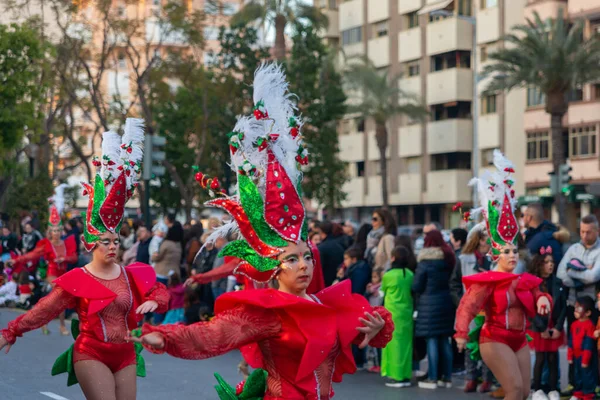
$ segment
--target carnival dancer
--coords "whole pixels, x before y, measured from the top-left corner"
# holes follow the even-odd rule
[[[71,270],[54,281],[55,288],[31,310],[8,324],[8,328],[1,331],[0,349],[7,347],[6,353],[18,337],[47,323],[67,308],[74,308],[79,316],[79,321],[72,321],[72,331],[76,339],[74,345],[56,361],[52,370],[53,375],[68,371],[68,385],[79,383],[87,400],[111,400],[136,399],[136,374],[144,377],[145,371],[133,344],[125,339],[129,330],[134,329],[145,313],[154,311],[165,312],[168,306],[169,295],[165,287],[157,282],[153,267],[139,263],[124,267],[118,266],[116,258],[120,242],[118,234],[122,222],[125,203],[133,194],[140,170],[143,141],[143,121],[138,119],[127,119],[123,138],[114,132],[104,132],[102,147],[102,161],[94,160],[94,166],[101,167],[92,185],[83,183],[85,195],[90,195],[82,240],[87,251],[92,251],[93,260],[84,267]]]
[[[25,254],[12,259],[8,263],[14,267],[13,270],[19,272],[25,270],[32,275],[37,275],[40,281],[45,281],[53,288],[55,280],[67,272],[67,265],[77,262],[78,256],[76,240],[73,236],[69,236],[63,240],[61,238],[63,231],[62,215],[64,208],[64,192],[65,184],[61,184],[55,188],[55,193],[49,200],[50,204],[49,211],[48,227],[46,237],[38,242],[33,250]],[[59,314],[60,333],[63,335],[70,335],[65,325],[65,315],[64,311]],[[50,333],[45,324],[41,329],[44,334]],[[46,263],[45,267],[38,270],[38,267],[43,259]]]
[[[217,179],[210,179],[200,174],[196,178],[216,196],[208,205],[224,208],[234,220],[211,235],[209,241],[232,232],[240,233],[242,240],[234,240],[221,250],[221,255],[237,257],[242,261],[235,270],[258,282],[274,281],[279,289],[245,290],[223,294],[216,302],[216,316],[209,322],[183,326],[143,326],[143,337],[134,339],[153,351],[187,359],[206,359],[239,348],[250,366],[256,368],[244,387],[237,388],[241,398],[250,398],[246,391],[258,386],[252,378],[258,374],[265,384],[260,391],[253,391],[253,397],[271,400],[290,399],[330,399],[333,395],[332,382],[340,382],[343,374],[356,372],[352,351],[352,343],[382,347],[392,338],[393,326],[389,312],[382,308],[372,309],[362,296],[352,294],[349,281],[326,289],[314,295],[306,294],[314,272],[313,256],[307,241],[307,220],[301,197],[301,166],[307,164],[308,158],[300,133],[301,120],[292,113],[294,109],[281,67],[272,64],[260,66],[255,75],[254,88],[254,116],[240,118],[229,139],[232,165],[237,174],[237,196],[229,197],[222,192]],[[229,398],[222,393],[231,393],[231,388],[219,380],[218,392],[221,398]]]
[[[491,244],[491,256],[496,265],[496,271],[481,273],[462,278],[467,290],[458,307],[456,321],[456,340],[459,351],[465,349],[469,335],[469,325],[480,310],[485,310],[485,321],[479,334],[478,342],[473,344],[479,348],[470,347],[473,356],[479,353],[505,391],[505,400],[522,400],[527,398],[530,388],[531,360],[526,335],[526,321],[537,314],[544,315],[549,313],[551,305],[549,296],[541,292],[538,287],[543,280],[527,273],[519,275],[513,273],[518,261],[517,239],[519,232],[519,225],[513,212],[516,203],[513,178],[514,168],[511,162],[504,157],[497,149],[494,153],[494,164],[498,171],[493,173],[489,171],[484,172],[481,178],[472,180],[472,184],[477,186],[482,207],[473,211],[471,215],[475,216],[481,214],[485,220]]]

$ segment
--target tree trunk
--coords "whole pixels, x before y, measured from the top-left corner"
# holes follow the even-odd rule
[[[286,56],[285,30],[287,24],[287,20],[285,16],[281,14],[278,14],[275,19],[275,28],[276,32],[274,52],[275,58],[280,61],[284,60]]]
[[[380,164],[382,191],[382,207],[385,209],[389,209],[388,192],[388,176],[387,165],[386,152],[388,145],[388,137],[386,128],[385,123],[376,123],[376,140],[380,155]]]
[[[563,129],[562,120],[568,109],[568,104],[566,100],[565,93],[561,92],[547,94],[546,111],[551,114],[551,130],[552,150],[553,170],[557,179],[559,175],[559,166],[566,163],[563,141]],[[556,205],[559,216],[559,223],[565,227],[567,222],[566,209],[567,201],[560,189],[560,183],[558,189],[554,197],[554,204]]]

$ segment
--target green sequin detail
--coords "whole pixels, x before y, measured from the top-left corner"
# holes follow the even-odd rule
[[[301,240],[305,241],[305,243],[308,239],[308,219],[305,215],[300,235],[301,235]],[[302,202],[303,193],[302,190],[302,174],[300,174],[298,178],[298,182],[296,186],[296,187],[300,201]]]
[[[488,202],[488,221],[493,242],[503,245],[507,244],[502,239],[499,234],[497,229],[500,216],[498,210],[493,206],[491,202]]]
[[[285,247],[289,244],[275,232],[266,222],[264,218],[264,202],[256,186],[250,177],[244,175],[238,174],[238,183],[240,200],[241,204],[247,215],[252,226],[261,240],[268,245],[276,247]]]
[[[219,253],[218,257],[230,256],[242,259],[246,261],[259,272],[265,272],[274,270],[280,265],[280,261],[275,259],[262,257],[244,240],[236,240],[226,245]]]

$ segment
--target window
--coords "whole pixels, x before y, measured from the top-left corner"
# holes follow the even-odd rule
[[[125,69],[127,68],[125,56],[124,54],[119,54],[118,59],[117,69]]]
[[[458,13],[459,15],[468,16],[472,16],[472,0],[458,0]]]
[[[420,174],[421,172],[421,157],[410,157],[406,158],[406,167],[407,173],[412,174]]]
[[[480,9],[485,9],[495,7],[497,6],[497,0],[481,0],[480,3]]]
[[[355,27],[357,28],[353,28],[343,31],[342,32],[342,45],[345,46],[353,44],[362,42],[362,27]]]
[[[420,73],[420,66],[419,61],[415,61],[407,64],[407,74],[409,77],[418,76]]]
[[[358,118],[355,120],[357,132],[362,133],[365,131],[365,120],[362,118]]]
[[[454,153],[450,153],[436,154],[431,156],[431,170],[436,171],[452,169],[471,169],[471,152],[456,152]]]
[[[372,38],[382,37],[388,35],[388,21],[384,21],[373,24],[372,29]]]
[[[207,40],[218,40],[219,36],[219,28],[212,26],[208,26],[204,28],[204,39]]]
[[[219,8],[217,3],[213,0],[206,0],[205,3],[204,8],[204,12],[209,15],[217,15],[219,12]]]
[[[124,18],[126,15],[126,10],[125,6],[118,6],[117,9],[117,16],[120,18]]]
[[[527,134],[527,161],[539,161],[550,160],[550,135],[548,131],[542,132],[535,132]]]
[[[532,107],[542,105],[546,104],[545,103],[545,96],[538,88],[532,87],[534,88],[528,88],[527,91],[527,105],[528,107]]]
[[[569,156],[575,157],[584,156],[582,157],[596,155],[596,149],[597,136],[595,124],[590,126],[583,126],[569,129]]]
[[[488,55],[487,47],[485,46],[481,46],[480,51],[480,62],[483,63],[487,61]]]
[[[240,7],[239,4],[231,3],[223,3],[222,13],[226,16],[231,16],[237,13],[238,12]]]
[[[454,102],[443,104],[439,104],[431,107],[432,120],[437,121],[445,120],[450,119],[471,119],[471,102],[465,101],[460,101],[458,102]]]
[[[480,114],[483,115],[496,113],[496,104],[497,96],[495,95],[489,95],[481,98],[481,109]]]
[[[365,162],[363,161],[358,161],[360,162],[356,162],[356,166],[357,176],[360,177],[364,177],[365,175]]]
[[[217,61],[217,57],[214,52],[210,51],[204,53],[204,57],[203,62],[204,60],[204,66],[208,67],[211,66],[215,65],[215,64]]]
[[[582,101],[583,99],[583,92],[582,88],[573,88],[567,95],[567,100],[570,102]]]
[[[432,72],[455,68],[470,68],[470,61],[471,53],[468,51],[454,51],[436,55],[431,57],[431,70]]]
[[[594,100],[600,100],[600,84],[594,84],[592,88],[593,101]]]
[[[419,16],[416,11],[411,13],[406,14],[407,24],[407,25],[409,29],[414,28],[419,26]]]
[[[449,18],[453,15],[447,14],[449,15],[444,14],[430,13],[429,16],[429,22],[431,23],[443,20],[447,18]]]

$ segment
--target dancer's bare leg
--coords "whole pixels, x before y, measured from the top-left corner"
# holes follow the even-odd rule
[[[116,387],[116,400],[136,400],[136,388],[137,367],[135,364],[126,367],[121,370],[116,372],[114,376]]]
[[[529,387],[524,388],[524,380],[521,373],[521,364],[519,359],[509,346],[501,343],[489,342],[480,344],[480,350],[483,360],[492,372],[505,392],[505,400],[522,400],[527,397],[524,395],[525,391],[529,392]]]
[[[531,359],[529,346],[526,346],[519,350],[516,354],[519,364],[523,386],[523,398],[526,399],[529,395],[530,390],[531,386]]]
[[[115,377],[109,368],[104,364],[98,361],[92,360],[83,360],[75,363],[74,367],[77,378],[86,400],[117,400],[116,393]]]

